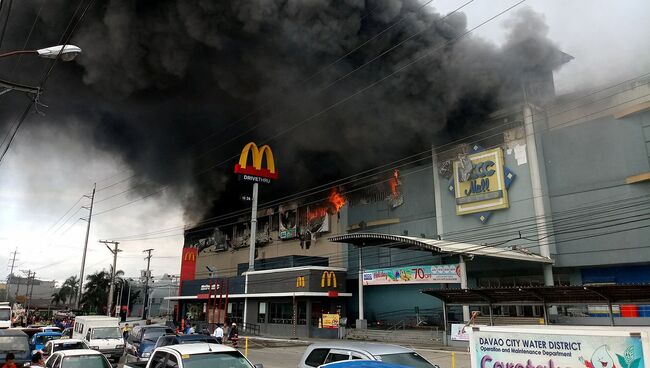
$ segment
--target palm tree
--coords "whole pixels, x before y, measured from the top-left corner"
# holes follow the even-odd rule
[[[75,303],[78,295],[79,289],[79,280],[77,276],[74,275],[67,278],[64,282],[61,290],[65,290],[64,295],[66,295],[66,299],[70,300],[71,302]]]
[[[51,296],[51,303],[53,303],[58,306],[59,304],[64,303],[65,303],[65,300],[62,300],[60,293],[61,292],[56,292],[58,293],[53,293]]]
[[[102,314],[106,307],[107,301],[106,297],[109,289],[111,280],[110,274],[106,271],[102,270],[89,275],[86,278],[87,282],[84,286],[84,290],[81,301],[84,305],[84,308]]]

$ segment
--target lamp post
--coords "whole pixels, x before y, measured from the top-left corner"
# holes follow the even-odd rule
[[[80,48],[74,45],[59,45],[50,47],[32,50],[20,50],[8,52],[0,54],[0,58],[3,58],[17,55],[30,54],[38,55],[39,57],[53,59],[59,59],[63,61],[71,61],[83,51]],[[0,96],[12,90],[20,91],[37,95],[40,93],[41,88],[36,86],[31,86],[0,79],[0,87],[6,88],[0,92]]]
[[[63,61],[70,61],[74,59],[78,55],[83,51],[80,48],[74,45],[59,45],[46,48],[31,50],[20,50],[8,52],[0,54],[0,58],[24,54],[36,54],[43,58],[55,59],[59,58]]]

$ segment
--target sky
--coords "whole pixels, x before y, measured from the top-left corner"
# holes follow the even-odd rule
[[[85,210],[62,217],[69,222],[57,221],[84,194],[89,195],[95,182],[99,189],[133,175],[127,163],[74,137],[79,136],[68,131],[51,128],[46,124],[27,124],[21,131],[0,168],[0,280],[7,276],[10,251],[18,250],[16,270],[36,270],[37,278],[60,280],[79,273],[86,223],[78,218],[88,216]],[[548,35],[561,49],[576,58],[556,73],[556,88],[561,94],[631,78],[650,71],[650,49],[647,41],[650,34],[650,2],[646,0],[605,1],[601,0],[578,0],[552,1],[530,0],[523,4],[544,15],[548,26]],[[89,237],[86,274],[109,267],[113,256],[99,241],[184,225],[182,200],[163,193],[93,218]],[[123,241],[116,266],[128,276],[137,276],[146,265],[142,251],[149,248],[155,248],[151,264],[154,275],[179,274],[180,254],[183,238],[180,230],[170,232],[168,237],[145,241]],[[476,0],[465,8],[469,28],[474,27],[517,1]],[[98,191],[95,213],[127,203],[134,198],[123,194],[104,201],[107,197],[128,189],[126,182]],[[471,34],[498,44],[504,43],[506,35],[505,16],[483,26]],[[467,1],[437,0],[428,5],[442,13],[453,10]],[[69,129],[84,129],[84,123],[69,124]],[[29,118],[48,120],[47,115]],[[90,203],[86,197],[81,203]]]

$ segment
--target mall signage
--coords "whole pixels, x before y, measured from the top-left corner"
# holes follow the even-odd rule
[[[466,156],[461,157],[453,163],[453,176],[447,189],[455,196],[456,215],[463,215],[471,214],[477,217],[482,223],[486,223],[493,211],[508,208],[509,206],[508,190],[515,177],[514,173],[504,165],[503,149],[499,148],[485,150],[476,144]]]
[[[368,286],[377,285],[417,284],[422,283],[460,283],[460,268],[458,264],[446,264],[443,265],[407,266],[403,267],[365,270],[363,274],[363,284]]]

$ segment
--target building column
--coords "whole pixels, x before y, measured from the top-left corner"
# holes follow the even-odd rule
[[[525,130],[527,155],[531,180],[532,197],[537,229],[539,240],[539,247],[540,255],[551,258],[550,245],[549,238],[547,234],[552,232],[552,228],[547,222],[547,216],[544,204],[544,196],[537,150],[533,114],[533,110],[530,105],[526,102],[523,109],[524,126]],[[543,268],[544,282],[546,286],[553,286],[554,284],[552,264],[544,264]]]
[[[461,285],[461,289],[468,289],[467,276],[467,272],[466,263],[463,255],[459,255],[460,281]],[[462,305],[463,315],[463,321],[467,323],[470,319],[470,312],[469,305]]]
[[[362,257],[362,253],[363,245],[358,247],[358,256],[359,260],[358,265],[358,304],[359,316],[356,322],[356,329],[367,329],[367,322],[364,317],[364,306],[363,283],[363,276]]]

